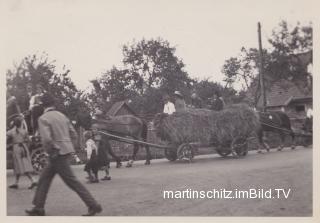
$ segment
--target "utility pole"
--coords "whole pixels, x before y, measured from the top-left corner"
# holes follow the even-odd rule
[[[261,33],[261,26],[259,21],[258,24],[258,32],[259,50],[259,77],[261,89],[262,100],[263,104],[263,110],[265,113],[266,109],[266,95],[264,83],[264,79],[263,64],[263,54],[262,50]]]

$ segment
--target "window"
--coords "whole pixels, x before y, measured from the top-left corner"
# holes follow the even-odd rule
[[[296,113],[297,112],[301,112],[305,111],[305,106],[303,105],[299,105],[295,106]]]

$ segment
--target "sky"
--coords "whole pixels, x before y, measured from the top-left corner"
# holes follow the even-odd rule
[[[287,20],[290,24],[294,25],[299,21],[306,24],[313,20],[316,13],[315,1],[309,0],[263,0],[259,1],[247,0],[220,0],[147,0],[88,1],[80,0],[2,0],[1,5],[1,28],[2,50],[3,57],[0,68],[3,74],[26,56],[46,52],[51,60],[56,60],[55,64],[62,69],[63,65],[72,71],[68,74],[79,89],[85,89],[91,85],[89,81],[99,76],[114,65],[119,66],[123,58],[121,49],[123,44],[131,43],[133,40],[138,41],[144,38],[148,39],[161,37],[176,47],[176,54],[186,65],[185,69],[191,77],[200,79],[209,78],[213,81],[221,82],[223,78],[221,71],[224,61],[232,56],[237,56],[242,46],[247,47],[258,47],[257,22],[260,21],[262,26],[262,43],[265,48],[269,47],[267,39],[271,34],[273,28],[277,27],[281,20]]]

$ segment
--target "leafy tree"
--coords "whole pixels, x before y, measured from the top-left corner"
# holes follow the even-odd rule
[[[107,111],[113,103],[117,101],[124,100],[130,101],[132,107],[134,107],[137,113],[155,113],[161,111],[162,107],[161,100],[164,93],[172,93],[176,90],[180,91],[186,96],[190,95],[190,88],[193,82],[194,82],[183,69],[184,67],[182,60],[175,56],[175,48],[170,46],[169,42],[160,38],[148,40],[144,39],[136,43],[128,44],[123,46],[123,69],[115,67],[102,74],[101,77],[93,81],[94,90],[90,96],[91,99],[95,101],[94,106],[102,107]]]
[[[238,103],[241,101],[237,96],[236,92],[233,88],[229,87],[225,87],[218,83],[210,81],[207,79],[199,81],[197,81],[194,85],[194,90],[201,99],[203,101],[204,105],[208,105],[213,96],[216,91],[220,92],[221,96],[225,99],[224,100],[227,104]]]
[[[268,50],[263,48],[263,70],[265,79],[265,85],[267,89],[271,86],[274,81],[278,81],[280,79],[289,79],[298,86],[304,88],[306,83],[307,75],[304,62],[299,60],[297,54],[312,50],[312,28],[311,24],[303,26],[299,23],[291,29],[286,21],[282,21],[277,28],[273,30],[272,34],[268,41],[272,47]],[[249,97],[251,97],[251,103],[256,104],[260,96],[260,85],[258,71],[259,59],[258,54],[258,50],[255,48],[248,49],[242,48],[239,55],[226,60],[222,68],[222,73],[224,73],[225,77],[226,86],[233,86],[235,82],[239,82],[244,83],[242,91],[247,91]]]
[[[312,39],[312,28],[311,24],[303,26],[299,23],[294,27],[290,29],[286,21],[282,21],[277,29],[274,29],[272,34],[268,41],[272,46],[272,50],[270,54],[270,58],[269,65],[266,70],[266,72],[270,77],[272,79],[281,79],[279,78],[289,79],[299,85],[301,81],[305,81],[306,73],[305,66],[302,61],[296,59],[296,55],[302,53],[313,50],[312,49],[313,44]]]
[[[45,90],[51,93],[57,100],[57,108],[70,117],[71,119],[75,117],[76,113],[80,110],[87,110],[87,107],[82,97],[81,99],[82,92],[77,89],[72,81],[68,76],[69,70],[63,67],[62,72],[58,73],[56,69],[55,61],[50,61],[47,54],[43,54],[39,56],[35,55],[25,57],[20,63],[7,71],[7,88],[17,99],[22,111],[24,111],[28,109],[25,104],[27,92],[26,86],[28,84],[32,85],[34,92],[37,84],[41,84]]]
[[[123,53],[124,57],[123,62],[125,67],[130,75],[130,81],[132,81],[132,85],[131,87],[142,95],[148,88],[155,87],[155,88],[160,87],[169,91],[173,91],[187,86],[191,81],[187,73],[183,69],[185,65],[182,60],[175,56],[175,48],[170,46],[169,42],[160,38],[148,40],[144,39],[137,43],[123,46]]]

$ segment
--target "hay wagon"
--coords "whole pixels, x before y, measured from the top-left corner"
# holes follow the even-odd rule
[[[247,155],[248,151],[248,142],[251,138],[252,137],[249,138],[240,138],[223,145],[218,143],[189,142],[180,144],[179,145],[171,143],[167,144],[167,145],[164,151],[165,152],[165,156],[168,160],[173,161],[178,160],[176,159],[183,160],[189,160],[191,162],[199,148],[209,147],[216,151],[220,156],[225,157],[226,157],[231,154],[236,157],[242,157]]]
[[[169,115],[163,113],[156,115],[155,119],[153,120],[156,134],[162,143],[154,143],[137,140],[113,134],[107,131],[98,130],[99,133],[105,135],[114,140],[131,144],[135,143],[164,150],[164,154],[167,159],[171,161],[180,160],[187,160],[191,161],[194,157],[200,147],[212,147],[220,156],[225,157],[231,154],[236,157],[242,157],[247,155],[248,151],[248,142],[253,138],[252,134],[258,123],[258,119],[252,110],[242,106],[232,109],[227,110],[222,113],[205,110],[197,110]]]
[[[158,135],[161,139],[166,141],[165,155],[168,160],[173,161],[180,159],[192,160],[197,150],[202,147],[209,147],[216,151],[220,156],[225,157],[231,154],[235,157],[242,157],[247,155],[249,141],[255,138],[254,136],[256,131],[259,126],[259,119],[255,112],[247,106],[239,104],[240,105],[234,105],[220,112],[216,112],[204,109],[192,109],[179,113],[175,113],[171,115],[159,114],[155,117],[154,124]]]
[[[220,156],[225,157],[231,154],[234,156],[239,157],[246,156],[248,152],[248,141],[252,138],[240,138],[229,143],[224,145],[221,145],[213,143],[208,144],[200,142],[188,142],[182,143],[178,145],[172,142],[168,142],[161,144],[157,144],[143,141],[121,136],[115,135],[105,131],[97,130],[95,131],[99,133],[108,137],[113,140],[126,143],[131,144],[137,143],[143,146],[147,145],[151,147],[164,150],[164,154],[166,158],[170,161],[183,160],[192,161],[198,149],[202,147],[213,147]]]

